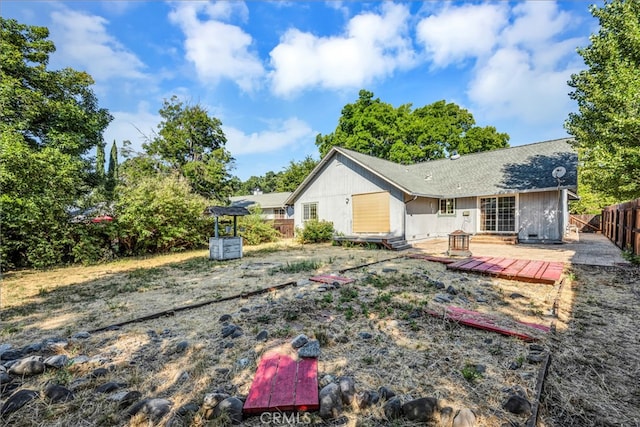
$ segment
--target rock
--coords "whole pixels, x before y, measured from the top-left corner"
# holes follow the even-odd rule
[[[450,285],[446,288],[446,292],[451,295],[457,295],[457,290],[451,285]]]
[[[517,369],[521,368],[522,365],[523,364],[517,361],[512,361],[509,366],[508,369],[513,370],[517,370]]]
[[[435,412],[438,407],[437,398],[426,397],[424,398],[414,399],[402,405],[402,411],[407,419],[414,421],[428,421],[433,420]]]
[[[305,345],[298,349],[298,356],[304,358],[318,358],[320,354],[320,345],[318,340],[309,340]]]
[[[447,406],[440,409],[440,423],[439,425],[443,427],[448,427],[452,426],[453,418],[454,414],[453,413],[453,408]]]
[[[352,404],[355,394],[355,380],[351,377],[346,376],[340,378],[338,382],[341,394],[342,402],[348,405]]]
[[[509,295],[510,298],[514,299],[525,298],[525,296],[519,293],[514,292]]]
[[[190,377],[189,373],[186,371],[179,371],[174,377],[174,385],[177,384],[186,382]]]
[[[8,370],[9,374],[21,376],[31,376],[40,374],[44,372],[46,367],[42,361],[37,358],[27,358],[21,360],[17,363],[11,366],[12,367]]]
[[[90,361],[89,357],[85,355],[78,355],[80,356],[75,356],[75,357],[71,359],[71,363],[75,365],[87,363]]]
[[[231,336],[238,328],[238,326],[233,324],[229,324],[222,327],[222,338],[225,338]]]
[[[187,415],[198,412],[200,408],[197,404],[191,402],[182,406],[175,411],[175,414],[181,417],[187,416]]]
[[[52,338],[48,338],[42,341],[43,349],[50,352],[55,352],[66,349],[69,344],[67,340],[59,337]]]
[[[348,343],[349,341],[349,337],[345,334],[338,336],[335,339],[336,342],[339,343]]]
[[[88,377],[91,379],[99,378],[102,377],[106,376],[109,372],[108,369],[104,368],[98,368],[89,373]]]
[[[169,412],[172,405],[171,401],[165,399],[155,398],[145,399],[132,406],[127,412],[128,416],[133,416],[139,413],[145,414],[152,422],[157,423]]]
[[[267,330],[261,330],[256,337],[256,341],[263,342],[261,341],[266,341],[268,338],[269,334]]]
[[[100,385],[94,390],[98,393],[110,393],[114,391],[127,386],[127,384],[125,383],[111,382],[107,382],[107,383]]]
[[[32,343],[22,348],[22,352],[25,354],[29,354],[41,351],[43,347],[43,343]]]
[[[37,398],[39,395],[38,391],[23,389],[12,394],[5,402],[0,409],[0,416],[6,415],[16,411],[31,401]]]
[[[4,371],[0,371],[0,384],[8,383],[12,381],[12,379],[8,373],[7,374],[6,370],[2,370]]]
[[[24,354],[21,350],[15,349],[17,350],[9,350],[11,349],[4,351],[0,356],[0,360],[16,360],[21,358],[25,355]]]
[[[398,270],[394,268],[383,268],[382,271],[384,273],[397,273]]]
[[[243,332],[241,328],[239,327],[231,334],[231,338],[234,339],[238,338],[242,336],[243,336]]]
[[[533,364],[538,363],[540,363],[545,359],[546,355],[545,353],[532,352],[527,355],[527,360],[528,362]]]
[[[434,297],[434,301],[442,303],[450,303],[452,300],[452,296],[447,294],[436,294]]]
[[[420,318],[422,315],[422,314],[421,310],[417,309],[413,309],[409,314],[408,317],[412,319]]]
[[[239,360],[237,362],[240,367],[243,368],[249,365],[250,361],[248,358],[243,358]]]
[[[232,424],[236,425],[242,423],[243,409],[243,401],[235,397],[229,397],[220,402],[215,408],[214,412],[214,416],[216,417],[226,413],[230,420]]]
[[[73,339],[87,339],[90,337],[90,333],[86,331],[82,331],[77,333],[72,336]]]
[[[453,421],[453,427],[476,427],[476,418],[475,413],[471,410],[467,408],[462,408],[456,415]]]
[[[333,418],[337,418],[342,411],[342,400],[339,386],[335,383],[331,383],[321,389],[319,393],[320,408],[319,413],[320,417],[324,419]]]
[[[541,352],[545,351],[545,347],[539,344],[537,344],[533,343],[529,345],[529,350],[535,352]]]
[[[44,362],[45,366],[54,368],[59,369],[64,368],[67,364],[69,360],[67,355],[62,354],[57,355],[51,356],[45,359]]]
[[[181,341],[176,344],[175,349],[176,353],[181,353],[185,351],[189,346],[189,342],[187,341]]]
[[[122,409],[129,407],[142,398],[142,393],[134,390],[135,391],[130,391],[125,393],[121,399],[120,398],[118,406],[121,410]]]
[[[213,393],[209,393],[204,396],[203,405],[204,408],[214,409],[220,402],[232,396],[226,393],[216,392]]]
[[[373,404],[373,394],[375,394],[376,398],[378,397],[376,392],[372,391],[365,390],[357,393],[354,398],[354,401],[357,407],[361,409],[365,409]]]
[[[367,332],[359,332],[358,335],[361,339],[365,340],[369,340],[369,339],[373,338],[373,335],[371,333]]]
[[[477,364],[476,366],[475,364],[475,369],[478,374],[484,374],[486,371],[486,366],[482,364]]]
[[[246,313],[250,312],[250,309],[246,307],[242,307],[240,310],[241,312]]]
[[[229,314],[224,314],[219,318],[219,322],[226,322],[231,320],[232,318],[233,317]]]
[[[70,390],[75,391],[83,388],[87,386],[90,382],[89,378],[83,377],[82,378],[78,378],[72,381],[69,385]]]
[[[44,393],[47,398],[53,403],[64,402],[69,401],[74,399],[74,395],[72,391],[63,386],[56,384],[50,384],[45,388]]]
[[[0,355],[1,355],[5,352],[10,350],[12,347],[12,345],[7,343],[5,344],[0,344]]]
[[[378,393],[381,399],[385,400],[389,400],[397,395],[395,393],[390,389],[384,386],[380,386],[378,390]]]
[[[328,375],[323,375],[320,379],[319,384],[321,388],[322,388],[331,383],[335,381],[335,379],[332,375],[326,374]]]
[[[397,397],[394,396],[384,404],[383,409],[387,420],[394,420],[400,418],[402,415],[402,407],[401,400]]]
[[[291,341],[291,346],[295,349],[297,349],[305,345],[309,340],[307,336],[303,334],[301,334],[297,336]]]
[[[512,394],[503,405],[503,408],[508,411],[517,415],[527,415],[531,413],[531,403],[524,397],[517,394]]]

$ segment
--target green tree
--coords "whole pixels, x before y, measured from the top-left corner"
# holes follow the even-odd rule
[[[275,191],[280,192],[292,192],[297,188],[317,165],[318,161],[314,160],[310,155],[298,162],[292,161],[291,160],[287,168],[278,174],[277,183]]]
[[[575,137],[575,145],[581,161],[580,178],[589,188],[603,196],[613,196],[619,201],[640,197],[640,2],[633,0],[607,0],[602,7],[592,6],[590,10],[594,17],[599,19],[600,29],[598,34],[592,35],[590,45],[577,51],[583,58],[587,69],[572,75],[569,84],[573,89],[569,96],[578,103],[578,112],[570,114],[565,124],[566,130]]]
[[[118,152],[117,147],[115,139],[111,147],[108,168],[105,183],[105,190],[108,200],[113,200],[114,196],[114,190],[116,185],[118,181],[118,173],[119,169],[118,158]]]
[[[453,103],[438,101],[426,106],[414,109],[409,103],[396,108],[391,105],[383,102],[369,91],[361,90],[357,101],[344,107],[336,130],[331,134],[317,136],[316,143],[322,156],[326,155],[333,146],[339,146],[399,163],[408,164],[441,158],[454,151],[464,154],[507,147],[509,136],[505,133],[500,133],[493,127],[477,127],[471,113]]]
[[[177,172],[188,180],[193,190],[202,196],[223,201],[231,194],[230,178],[229,169],[233,167],[233,159],[230,154],[225,148],[226,138],[221,128],[221,121],[214,117],[209,116],[208,112],[200,105],[186,105],[175,96],[169,100],[165,100],[159,112],[162,120],[158,127],[159,131],[153,139],[143,145],[147,153],[153,156],[157,156],[164,167]]]
[[[57,71],[47,70],[49,55],[55,51],[55,46],[48,38],[48,28],[23,25],[14,20],[0,18],[0,162],[0,185],[2,192],[0,199],[0,254],[4,267],[31,266],[41,267],[58,263],[65,260],[71,244],[69,207],[80,204],[91,190],[95,174],[88,151],[102,143],[102,132],[112,118],[106,110],[99,108],[91,87],[93,80],[88,74],[67,68]]]
[[[97,182],[98,180],[99,185],[103,185],[106,177],[105,172],[105,144],[101,142],[97,145],[96,162],[96,167],[95,167]]]

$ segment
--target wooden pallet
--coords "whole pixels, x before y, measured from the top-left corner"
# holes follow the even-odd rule
[[[444,312],[440,312],[432,310],[426,310],[427,313],[435,317],[439,317],[478,329],[484,330],[518,338],[526,342],[536,341],[537,338],[526,333],[502,326],[497,323],[498,319],[489,315],[475,311],[453,306],[447,306]],[[518,321],[517,324],[536,329],[540,331],[549,332],[550,328],[544,325]]]
[[[319,409],[317,370],[317,358],[305,358],[297,360],[285,354],[273,353],[263,357],[260,362],[243,409],[247,413],[256,413],[280,411],[310,411]]]
[[[508,279],[536,283],[549,284],[553,285],[561,278],[564,268],[564,264],[560,262],[552,262],[529,260],[521,260],[497,257],[471,257],[447,265],[447,269],[475,272]]]

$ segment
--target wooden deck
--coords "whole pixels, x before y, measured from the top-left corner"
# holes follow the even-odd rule
[[[565,265],[561,262],[552,262],[528,260],[521,260],[497,257],[471,257],[447,265],[447,269],[476,272],[506,279],[536,283],[548,284],[553,285],[561,278]]]
[[[259,364],[246,401],[243,408],[245,413],[255,413],[281,411],[310,411],[319,409],[317,370],[317,359],[313,358],[296,360],[286,354],[273,353],[263,356]]]

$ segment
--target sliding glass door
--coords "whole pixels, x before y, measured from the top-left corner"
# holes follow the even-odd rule
[[[505,196],[503,197],[490,197],[480,198],[480,230],[486,232],[515,232],[515,223],[516,201],[515,196]]]

